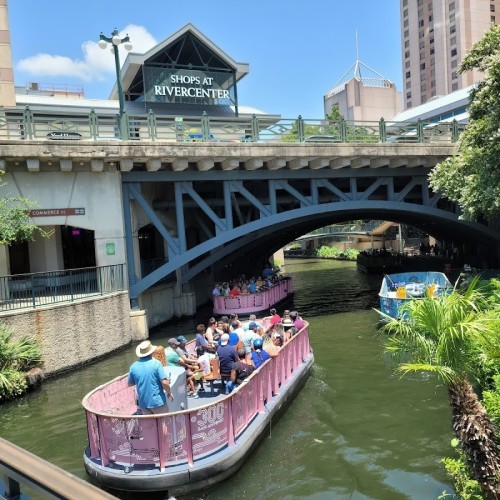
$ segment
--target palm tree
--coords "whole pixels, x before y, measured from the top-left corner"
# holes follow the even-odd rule
[[[403,375],[410,373],[424,371],[435,373],[447,385],[452,411],[452,427],[459,439],[470,466],[487,498],[500,498],[500,459],[495,428],[479,400],[471,383],[478,372],[483,346],[491,345],[491,337],[500,335],[500,308],[486,309],[488,303],[477,287],[475,280],[463,294],[455,290],[452,294],[434,299],[422,299],[410,301],[404,306],[405,310],[404,319],[389,319],[383,330],[391,334],[384,346],[398,363],[396,371]]]

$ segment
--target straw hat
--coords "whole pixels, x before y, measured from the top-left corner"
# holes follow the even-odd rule
[[[150,355],[155,351],[156,347],[156,346],[152,345],[150,341],[148,340],[141,342],[136,348],[136,355],[141,358],[141,357],[145,357]]]

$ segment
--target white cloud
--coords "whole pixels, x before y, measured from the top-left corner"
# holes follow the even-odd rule
[[[114,59],[109,45],[109,50],[101,50],[96,41],[87,41],[82,44],[83,59],[72,59],[65,56],[40,53],[36,55],[23,59],[18,64],[17,69],[35,76],[70,77],[85,81],[102,80],[115,72]],[[133,45],[132,51],[138,53],[144,53],[158,43],[144,27],[136,25],[128,25],[120,33],[121,38],[128,34]],[[125,60],[127,52],[121,45],[119,50],[121,64]],[[111,35],[105,32],[105,36]]]

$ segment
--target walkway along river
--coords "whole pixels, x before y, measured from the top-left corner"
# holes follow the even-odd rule
[[[292,498],[337,499],[432,499],[452,489],[439,460],[451,453],[450,415],[446,390],[435,381],[421,376],[403,379],[393,375],[391,362],[382,352],[382,339],[377,336],[377,314],[370,308],[377,307],[380,278],[357,273],[354,263],[326,260],[286,260],[286,272],[294,276],[295,308],[309,320],[311,341],[315,356],[315,366],[305,386],[284,415],[269,430],[269,434],[246,465],[234,477],[194,498],[223,499],[230,497],[242,499]],[[126,372],[135,358],[134,345],[127,350],[79,371],[48,382],[40,389],[18,401],[0,407],[0,435],[80,477],[85,477],[82,455],[87,442],[84,413],[80,405],[82,397],[97,385]],[[197,318],[165,327],[153,334],[152,342],[164,344],[172,335],[191,333],[198,322],[207,320],[210,312],[200,311]],[[146,498],[162,498],[149,493]]]

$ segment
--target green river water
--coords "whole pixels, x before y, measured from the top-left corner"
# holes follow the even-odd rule
[[[314,350],[315,364],[307,383],[283,416],[269,428],[269,433],[244,467],[230,479],[190,498],[223,499],[380,499],[436,499],[444,490],[451,494],[452,488],[439,461],[452,453],[451,447],[450,412],[445,388],[432,378],[417,376],[401,379],[393,374],[391,362],[382,351],[383,338],[378,334],[376,313],[372,309],[376,304],[380,278],[357,273],[354,263],[316,260],[287,260],[285,272],[292,275],[295,294],[293,307],[310,322],[310,340]],[[39,389],[19,400],[0,407],[0,435],[80,477],[86,478],[82,457],[86,442],[86,426],[81,401],[84,395],[98,385],[125,372],[135,359],[134,345],[98,363],[46,383]],[[165,343],[172,335],[193,333],[195,324],[207,321],[210,311],[199,311],[198,317],[159,329],[151,335],[155,343]],[[134,498],[166,498],[161,494],[142,494]],[[126,499],[135,497],[117,493]]]

